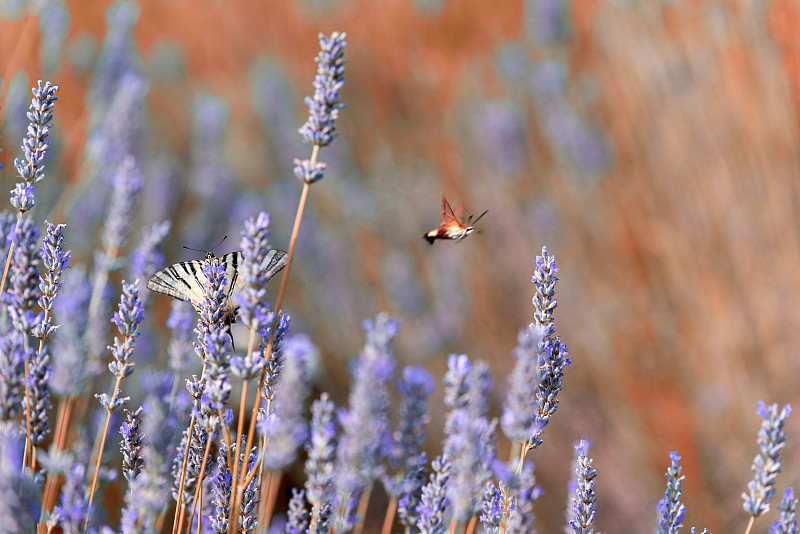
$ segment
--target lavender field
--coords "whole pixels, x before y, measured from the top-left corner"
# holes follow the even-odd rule
[[[9,194],[0,221],[0,533],[369,533],[685,532],[796,533],[799,428],[789,406],[798,406],[800,361],[800,8],[788,0],[760,2],[717,0],[530,0],[499,2],[471,0],[294,0],[285,2],[0,0],[0,181]],[[481,219],[467,238],[429,243],[422,237],[441,223],[442,195]]]

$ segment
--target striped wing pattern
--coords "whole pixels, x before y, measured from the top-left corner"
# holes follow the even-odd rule
[[[190,301],[194,308],[198,310],[205,293],[204,286],[206,278],[203,272],[204,260],[192,260],[174,264],[157,272],[148,280],[147,287],[152,291],[164,294],[183,301]],[[243,259],[241,251],[237,251],[224,255],[220,259],[225,267],[226,275],[228,282],[228,306],[231,310],[235,307],[230,297],[234,291],[241,291],[243,284],[238,275],[238,269]],[[273,249],[266,254],[266,275],[271,278],[286,266],[287,254],[283,250]]]

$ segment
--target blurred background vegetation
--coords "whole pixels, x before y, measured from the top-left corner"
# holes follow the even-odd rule
[[[493,410],[500,410],[518,329],[531,321],[533,259],[546,244],[560,265],[556,324],[572,355],[559,410],[533,457],[545,494],[537,505],[540,532],[556,532],[561,524],[573,441],[587,436],[598,473],[597,529],[607,532],[652,531],[671,449],[683,455],[688,525],[738,532],[746,522],[740,505],[756,448],[756,401],[800,404],[796,382],[800,365],[800,173],[800,7],[795,0],[748,1],[726,0],[535,0],[491,2],[476,0],[301,0],[277,2],[0,0],[0,93],[3,191],[12,189],[31,87],[40,78],[60,85],[46,179],[37,189],[37,217],[68,224],[67,243],[78,263],[90,266],[116,163],[127,153],[135,155],[146,177],[133,242],[146,224],[173,219],[167,262],[196,257],[180,245],[207,249],[227,234],[221,253],[237,249],[242,220],[264,209],[272,213],[272,246],[286,249],[302,184],[291,173],[292,160],[310,155],[295,131],[306,118],[302,97],[311,93],[318,32],[347,31],[347,70],[339,139],[319,156],[329,165],[325,179],[312,189],[285,304],[295,331],[309,333],[322,352],[317,388],[344,402],[348,385],[347,361],[362,345],[361,320],[385,310],[399,318],[403,329],[395,349],[401,364],[421,363],[440,380],[451,351],[491,361],[496,384]],[[438,224],[440,192],[478,213],[488,208],[483,235],[430,247],[420,236]],[[797,483],[800,424],[789,418],[785,469],[778,488]],[[432,448],[438,451],[443,417],[440,396],[433,401]],[[145,359],[163,359],[164,336],[136,349]],[[151,300],[157,326],[167,318],[168,298]]]

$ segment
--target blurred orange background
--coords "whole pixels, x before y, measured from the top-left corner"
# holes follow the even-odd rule
[[[532,320],[533,260],[545,244],[560,265],[556,326],[572,357],[558,411],[533,457],[545,493],[536,506],[540,533],[561,530],[573,441],[588,436],[598,475],[596,528],[604,532],[653,531],[670,450],[683,455],[686,524],[717,531],[743,531],[747,519],[740,505],[757,447],[756,402],[800,405],[796,378],[800,369],[800,128],[800,6],[794,1],[676,0],[538,0],[493,2],[432,0],[247,2],[144,0],[138,3],[42,2],[38,12],[6,0],[0,22],[3,187],[11,189],[16,178],[13,167],[23,133],[9,115],[26,109],[29,87],[41,78],[60,85],[52,138],[56,149],[41,187],[45,214],[70,218],[62,198],[84,194],[92,69],[103,43],[119,28],[108,22],[121,9],[129,19],[136,65],[150,83],[141,116],[148,121],[142,165],[150,177],[136,224],[151,224],[160,183],[149,166],[168,153],[179,200],[156,213],[182,222],[171,234],[167,261],[188,259],[180,245],[208,248],[226,232],[236,248],[241,220],[263,208],[271,212],[273,246],[286,248],[301,187],[290,171],[292,159],[310,156],[295,132],[306,118],[302,97],[311,93],[318,32],[346,31],[348,61],[338,139],[319,156],[329,164],[325,179],[312,187],[286,301],[296,331],[309,333],[324,354],[317,387],[344,403],[349,377],[345,363],[362,345],[361,320],[384,310],[399,318],[403,329],[395,348],[401,364],[422,363],[440,381],[451,351],[490,361],[496,382],[492,411],[500,412],[518,329]],[[210,98],[223,118],[217,148],[231,179],[230,205],[207,221],[192,186],[192,148],[204,98]],[[477,213],[489,210],[480,225],[484,232],[459,243],[427,244],[420,236],[438,224],[440,192]],[[798,480],[799,423],[792,416],[777,495]],[[78,263],[88,263],[97,239],[67,234]],[[443,417],[439,391],[430,436],[433,450],[438,451]],[[169,303],[158,297],[156,315],[162,323]],[[66,13],[56,30],[44,23]],[[190,228],[206,224],[205,234]]]

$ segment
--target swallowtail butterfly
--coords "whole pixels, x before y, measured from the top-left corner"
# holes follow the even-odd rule
[[[450,205],[446,198],[442,194],[442,219],[439,228],[430,231],[423,236],[432,245],[436,239],[461,240],[476,230],[480,233],[479,229],[473,228],[475,223],[489,211],[487,210],[473,220],[473,215],[467,216],[463,204],[457,204],[455,210]]]
[[[194,308],[199,312],[201,302],[205,295],[205,287],[206,277],[203,272],[204,264],[215,256],[209,252],[205,260],[194,260],[177,263],[156,272],[149,280],[147,284],[148,289],[184,301],[190,301]],[[221,256],[220,261],[224,266],[227,280],[228,302],[224,323],[229,324],[235,322],[237,305],[233,302],[232,295],[236,292],[241,291],[243,285],[238,275],[238,269],[243,260],[242,252],[238,251]],[[287,252],[272,248],[266,255],[266,277],[271,278],[285,267],[287,260]]]

